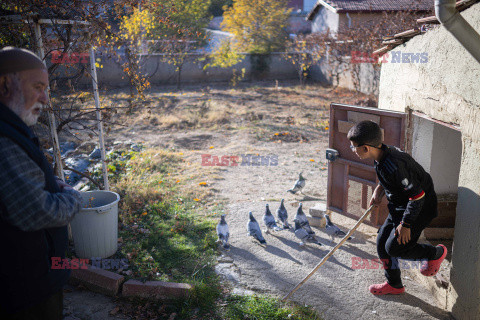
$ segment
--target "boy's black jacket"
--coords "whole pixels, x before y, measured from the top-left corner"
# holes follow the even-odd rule
[[[403,222],[407,225],[413,225],[418,218],[433,218],[437,216],[437,199],[432,179],[430,175],[408,154],[393,146],[382,145],[382,149],[384,153],[380,161],[375,161],[375,169],[379,180],[385,191],[386,196],[388,200],[398,214],[403,214]],[[390,213],[395,216],[395,211]]]

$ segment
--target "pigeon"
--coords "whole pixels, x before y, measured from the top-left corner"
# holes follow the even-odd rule
[[[229,249],[230,245],[228,244],[229,234],[229,228],[225,220],[225,214],[222,214],[221,217],[220,222],[217,224],[216,229],[218,237],[218,242],[222,242],[223,248],[228,249]]]
[[[326,226],[325,226],[327,234],[329,234],[333,242],[333,238],[336,237],[340,237],[342,238],[346,236],[346,234],[344,231],[340,230],[340,228],[332,223],[330,219],[329,215],[325,215],[326,222]],[[351,237],[350,237],[346,240],[350,240],[353,238]]]
[[[281,202],[279,209],[276,210],[277,216],[279,221],[282,222],[284,229],[289,229],[290,227],[288,223],[288,214],[286,209],[284,205],[284,199],[282,199]]]
[[[253,237],[257,240],[262,244],[266,244],[266,240],[263,238],[262,233],[260,227],[258,223],[254,217],[252,212],[249,212],[249,222],[247,223],[247,227],[248,235]]]
[[[266,232],[269,232],[270,229],[273,229],[275,231],[279,231],[283,230],[281,228],[277,226],[275,219],[275,218],[270,211],[269,206],[270,205],[266,204],[266,208],[265,213],[263,216],[263,220],[266,226],[267,227]]]
[[[305,181],[306,179],[302,176],[302,172],[301,174],[300,172],[298,180],[295,183],[292,189],[287,190],[287,192],[289,192],[293,194],[296,194],[296,192],[301,191],[305,185]]]
[[[303,228],[310,234],[315,234],[315,233],[311,228],[309,224],[308,220],[302,209],[302,203],[300,203],[298,208],[297,211],[294,221],[298,221],[299,225]]]
[[[295,236],[299,239],[301,240],[300,245],[301,246],[303,246],[308,242],[317,244],[321,246],[322,244],[318,241],[314,235],[308,233],[305,229],[301,227],[299,222],[295,220]]]

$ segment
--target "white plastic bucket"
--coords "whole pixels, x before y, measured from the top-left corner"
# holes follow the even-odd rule
[[[96,190],[94,191],[82,192],[83,203],[80,212],[75,215],[74,219],[70,222],[74,243],[76,255],[80,258],[105,258],[113,255],[117,251],[118,231],[118,204],[120,197],[117,193],[103,190]]]

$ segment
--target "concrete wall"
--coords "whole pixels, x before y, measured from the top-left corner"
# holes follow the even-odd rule
[[[375,69],[371,63],[362,63],[356,65],[359,69],[359,89],[358,91],[363,93],[378,96],[378,92],[380,75],[380,68]],[[310,75],[313,80],[321,83],[324,85],[332,85],[336,84],[334,78],[332,78],[331,73],[333,66],[329,64],[326,58],[323,58],[319,63],[310,69]],[[354,85],[353,76],[350,70],[353,67],[350,63],[350,57],[345,57],[346,64],[345,62],[338,70],[343,70],[339,78],[338,86],[341,87],[353,90],[357,90]]]
[[[461,164],[462,152],[462,141],[461,132],[435,122],[434,127],[431,157],[431,174],[437,194],[447,194],[452,193],[456,194],[458,191],[458,184]]]
[[[221,82],[230,81],[233,74],[233,69],[237,70],[238,75],[244,67],[245,71],[245,80],[257,79],[268,80],[297,79],[298,77],[295,67],[292,63],[284,58],[281,53],[272,53],[268,59],[268,70],[260,74],[256,73],[250,59],[250,55],[245,55],[245,58],[239,63],[229,68],[218,68],[218,67],[203,69],[205,62],[197,60],[205,56],[201,54],[191,54],[184,65],[181,78],[183,83],[216,82]],[[153,85],[176,84],[177,71],[174,66],[162,61],[161,56],[155,55],[143,56],[140,62],[142,72],[148,75],[150,83]],[[130,83],[119,64],[110,58],[98,56],[102,68],[97,69],[97,74],[99,85],[117,87],[126,86]],[[91,81],[89,77],[85,76],[80,80],[80,85],[91,85]],[[62,68],[58,70],[62,73]]]
[[[405,53],[428,52],[428,63],[387,63],[382,66],[379,93],[379,107],[404,112],[410,108],[423,113],[432,118],[449,123],[455,123],[460,126],[462,137],[462,155],[458,186],[458,199],[452,260],[451,280],[447,305],[457,319],[478,319],[480,314],[480,124],[480,65],[457,41],[443,26],[436,26],[425,34],[415,37],[405,44],[395,48]],[[464,18],[480,33],[480,2],[461,13]]]
[[[413,116],[412,156],[423,166],[425,170],[431,174],[437,194],[456,194],[458,191],[458,183],[462,152],[462,145],[461,132],[427,119],[421,117]]]

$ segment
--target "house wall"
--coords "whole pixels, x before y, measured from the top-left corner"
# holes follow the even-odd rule
[[[337,33],[339,24],[339,15],[329,10],[322,6],[317,13],[314,18],[312,22],[312,33],[323,33],[329,29],[332,34]]]
[[[384,18],[382,13],[349,13],[348,15],[345,13],[340,13],[339,16],[339,32],[350,26],[353,27],[357,25],[365,25],[374,24],[380,20]]]
[[[379,108],[406,112],[409,108],[423,113],[432,118],[449,123],[455,123],[460,126],[462,137],[462,155],[458,186],[458,196],[450,284],[446,305],[457,319],[478,319],[480,312],[480,124],[480,65],[443,26],[436,26],[424,34],[413,38],[405,44],[394,48],[405,53],[413,53],[424,52],[428,53],[428,61],[424,63],[386,63],[382,65],[379,93]],[[461,13],[464,18],[480,33],[480,2]]]

